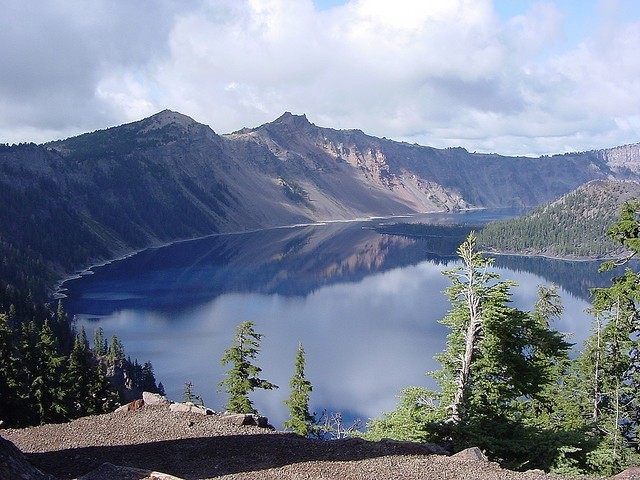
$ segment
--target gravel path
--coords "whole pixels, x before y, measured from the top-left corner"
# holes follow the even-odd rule
[[[550,475],[512,472],[500,469],[496,464],[436,455],[418,454],[419,448],[382,442],[344,441],[324,441],[305,439],[296,435],[247,426],[234,426],[217,417],[188,413],[172,413],[165,407],[145,407],[137,411],[86,417],[69,423],[28,428],[0,430],[0,434],[21,449],[36,467],[61,479],[73,479],[97,468],[105,462],[166,473],[187,479],[332,479],[355,480],[367,479],[526,480],[559,478]]]

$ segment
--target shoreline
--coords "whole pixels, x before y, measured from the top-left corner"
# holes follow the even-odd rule
[[[72,274],[67,275],[55,282],[50,292],[51,301],[56,301],[67,297],[64,292],[68,290],[63,286],[66,282],[78,279],[95,273],[93,270],[131,257],[144,251],[171,246],[180,243],[227,235],[239,235],[279,229],[288,229],[344,223],[370,222],[372,221],[399,218],[409,218],[421,215],[432,214],[452,213],[445,210],[440,211],[422,212],[411,214],[407,214],[384,216],[378,216],[360,217],[352,219],[338,219],[320,220],[313,222],[290,224],[226,232],[218,232],[189,238],[179,239],[163,243],[153,244],[143,248],[132,250],[114,257],[110,259],[91,264],[78,270]],[[476,210],[485,210],[480,208],[458,210],[462,212]]]
[[[490,255],[503,256],[515,256],[533,258],[541,258],[571,262],[605,262],[610,260],[614,260],[618,257],[613,256],[609,257],[579,257],[557,256],[539,253],[529,253],[507,252],[503,252],[492,250],[485,250],[482,252]]]

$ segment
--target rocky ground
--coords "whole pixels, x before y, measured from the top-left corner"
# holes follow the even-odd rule
[[[366,442],[356,439],[332,441],[309,440],[290,433],[277,432],[258,427],[234,425],[216,415],[175,412],[160,406],[145,406],[138,410],[82,418],[69,423],[28,428],[0,430],[0,435],[15,444],[37,468],[60,479],[74,479],[96,469],[105,463],[142,469],[119,474],[107,469],[86,478],[94,480],[136,479],[161,479],[148,472],[162,472],[181,478],[199,480],[218,478],[251,479],[334,479],[355,480],[366,479],[527,480],[559,478],[535,472],[521,473],[504,470],[491,462],[429,454],[429,448],[418,445],[389,442]]]

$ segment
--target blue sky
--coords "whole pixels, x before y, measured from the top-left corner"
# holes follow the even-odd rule
[[[640,142],[640,0],[183,0],[158,0],[150,10],[143,3],[118,0],[69,0],[62,2],[0,0],[3,14],[0,18],[0,143],[41,142],[141,119],[165,108],[180,111],[222,133],[269,122],[286,111],[305,113],[312,123],[335,128],[358,128],[373,135],[439,147],[462,146],[472,151],[533,155],[595,149]]]

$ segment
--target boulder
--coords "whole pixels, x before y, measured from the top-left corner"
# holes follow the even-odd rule
[[[44,473],[36,468],[28,462],[22,453],[12,442],[0,437],[0,478],[4,480],[55,480],[54,477]]]
[[[220,417],[222,420],[232,424],[240,426],[247,425],[257,425],[257,423],[254,415],[250,414],[246,414],[230,413],[226,412]]]
[[[488,461],[487,457],[484,454],[478,447],[471,447],[457,453],[452,456],[454,457],[469,460],[479,461],[486,462]]]
[[[261,428],[274,428],[270,425],[269,424],[268,417],[262,416],[254,416],[254,419],[257,426]]]
[[[145,405],[158,406],[169,406],[172,402],[166,398],[166,397],[156,393],[147,392],[145,391],[142,398]]]
[[[170,404],[169,408],[172,412],[195,413],[206,415],[213,415],[214,411],[206,407],[194,404],[190,402],[183,403],[174,403]]]
[[[268,417],[260,416],[252,414],[245,414],[226,412],[219,418],[222,420],[235,425],[242,426],[248,425],[252,426],[256,426],[260,428],[264,428],[274,430],[276,429],[271,425],[269,423]]]
[[[139,409],[143,407],[145,403],[142,399],[137,399],[127,404],[117,408],[114,412],[117,413],[123,412],[134,411]]]
[[[96,469],[78,478],[77,480],[135,480],[139,479],[152,480],[183,480],[182,478],[159,472],[129,467],[114,465],[109,463],[105,463]]]

